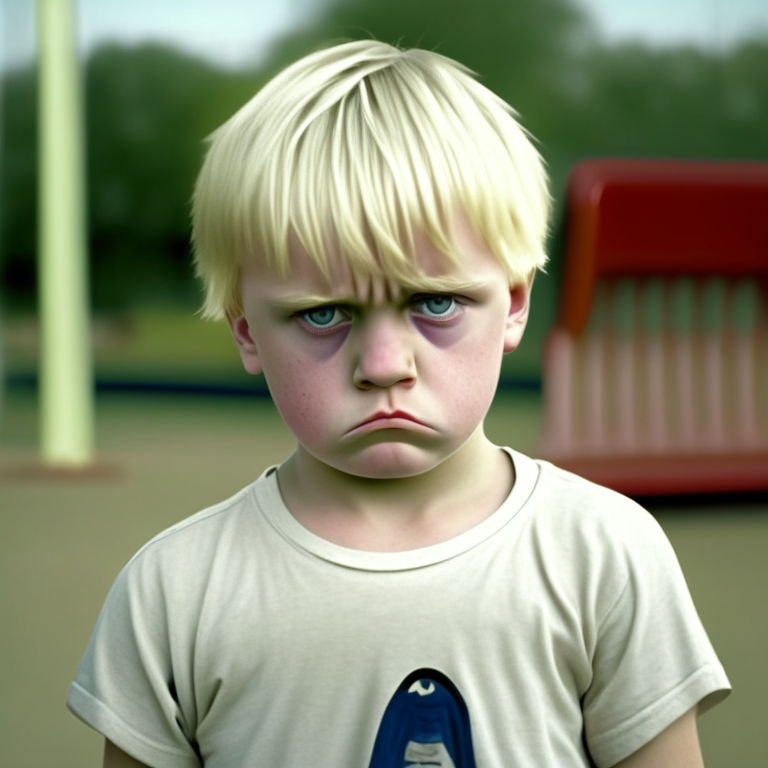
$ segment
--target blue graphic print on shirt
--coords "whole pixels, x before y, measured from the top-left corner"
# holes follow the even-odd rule
[[[461,693],[448,677],[436,670],[426,668],[417,670],[406,677],[393,695],[383,715],[374,745],[369,768],[415,768],[420,765],[435,768],[475,768],[469,713]]]

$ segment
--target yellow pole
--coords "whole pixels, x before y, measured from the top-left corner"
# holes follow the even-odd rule
[[[93,458],[94,402],[91,354],[86,244],[83,118],[80,75],[74,36],[74,10],[71,0],[37,0],[39,68],[39,285],[41,345],[40,367],[41,459],[47,465],[77,468],[89,464]]]

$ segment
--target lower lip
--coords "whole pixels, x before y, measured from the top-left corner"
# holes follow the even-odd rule
[[[414,420],[400,417],[387,417],[372,420],[358,426],[351,430],[350,433],[359,434],[375,430],[384,429],[425,429],[426,425]]]

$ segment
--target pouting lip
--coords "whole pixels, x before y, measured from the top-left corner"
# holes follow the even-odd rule
[[[403,411],[398,410],[390,412],[379,411],[355,426],[353,429],[354,430],[376,421],[382,420],[399,419],[411,421],[422,426],[426,426],[413,416]]]

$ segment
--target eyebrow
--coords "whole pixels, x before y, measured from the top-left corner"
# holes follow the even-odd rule
[[[356,297],[343,295],[333,296],[321,294],[292,294],[270,301],[270,304],[280,309],[288,311],[294,311],[314,306],[332,304],[351,304],[360,303]]]
[[[359,296],[352,294],[339,294],[335,295],[318,293],[297,294],[287,294],[271,301],[270,304],[285,311],[295,311],[314,306],[337,304],[356,306],[362,303]],[[494,280],[470,280],[454,278],[442,278],[438,277],[411,284],[401,284],[402,291],[409,294],[430,293],[459,293],[470,290],[477,290],[491,284]]]

